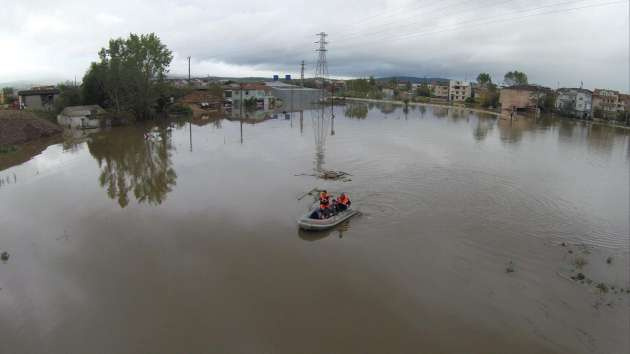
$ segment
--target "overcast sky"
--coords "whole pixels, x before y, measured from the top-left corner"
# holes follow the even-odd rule
[[[170,67],[173,74],[187,74],[186,56],[192,56],[192,74],[198,76],[268,76],[274,73],[299,75],[299,62],[306,60],[306,76],[313,76],[317,33],[325,30],[329,35],[328,58],[330,75],[341,77],[400,75],[472,79],[480,72],[490,72],[495,82],[501,82],[504,72],[514,69],[526,72],[532,82],[551,86],[579,86],[582,80],[586,88],[605,87],[628,91],[628,0],[369,0],[269,1],[137,0],[79,1],[21,0],[2,2],[0,14],[0,83],[20,80],[39,81],[80,79],[91,62],[97,60],[97,52],[111,38],[136,33],[155,32],[176,55]]]

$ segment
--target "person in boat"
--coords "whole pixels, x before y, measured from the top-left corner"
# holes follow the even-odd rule
[[[321,191],[319,196],[320,204],[323,204],[328,205],[330,200],[330,196],[325,189],[322,191]]]
[[[351,203],[350,199],[349,198],[346,193],[341,193],[337,199],[337,208],[340,212],[343,211],[347,210],[350,207]]]

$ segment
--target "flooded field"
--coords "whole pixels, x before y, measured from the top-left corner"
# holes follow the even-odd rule
[[[0,263],[0,352],[5,353],[420,353],[629,353],[630,297],[628,243],[630,131],[551,118],[508,120],[462,110],[433,107],[402,107],[353,103],[324,111],[314,110],[249,118],[244,121],[211,118],[113,129],[84,136],[69,136],[24,163],[22,158],[0,170],[0,250],[10,252],[10,260]],[[327,233],[306,233],[297,230],[296,220],[312,202],[296,198],[315,187],[347,192],[362,215]],[[328,181],[309,176],[326,169],[351,173],[348,181]]]

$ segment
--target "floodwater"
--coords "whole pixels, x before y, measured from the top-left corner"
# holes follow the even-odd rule
[[[112,129],[84,136],[68,134],[63,143],[51,145],[28,161],[0,170],[0,249],[10,253],[10,260],[0,263],[0,353],[580,353],[629,353],[630,304],[628,263],[630,131],[551,118],[507,120],[463,110],[420,106],[405,110],[396,106],[353,103],[331,109],[253,116],[244,121],[200,117],[193,120]],[[299,232],[295,221],[312,201],[296,198],[315,187],[348,192],[361,214],[335,230],[322,233]],[[311,176],[324,169],[350,172],[352,181],[324,181]]]

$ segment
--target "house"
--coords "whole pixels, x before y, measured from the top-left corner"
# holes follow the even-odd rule
[[[242,84],[228,85],[224,87],[224,98],[230,101],[237,106],[242,102],[256,100],[256,108],[267,110],[272,106],[274,100],[271,87],[268,86],[262,83],[240,83]]]
[[[53,109],[55,99],[59,96],[60,92],[58,89],[53,86],[44,86],[40,87],[34,87],[29,90],[23,90],[18,92],[19,103],[20,109],[41,110],[49,111]]]
[[[551,93],[551,89],[535,85],[514,85],[516,86],[505,87],[501,88],[499,101],[502,108],[502,114],[508,114],[511,112],[525,111],[538,112],[540,99]]]
[[[450,81],[446,80],[434,80],[428,85],[432,92],[434,97],[449,99],[450,84]]]
[[[472,96],[472,90],[470,82],[466,81],[454,80],[450,80],[449,83],[449,94],[448,92],[449,101],[460,102],[464,101]]]
[[[593,93],[592,99],[593,115],[596,118],[608,118],[615,117],[618,111],[622,111],[625,109],[624,102],[620,100],[620,95],[618,91],[603,89],[595,89]]]
[[[562,88],[558,90],[555,104],[555,108],[560,112],[567,115],[580,118],[586,119],[591,117],[592,107],[592,93],[590,90],[579,88]]]
[[[179,99],[179,103],[188,106],[192,111],[194,116],[203,115],[211,111],[216,112],[220,112],[223,105],[223,99],[222,94],[210,90],[207,88],[199,88],[191,92]]]
[[[105,117],[107,113],[104,109],[97,105],[88,105],[84,106],[69,106],[63,109],[63,110],[57,117],[57,121],[61,126],[65,126],[69,128],[91,129],[100,127],[106,123]]]

